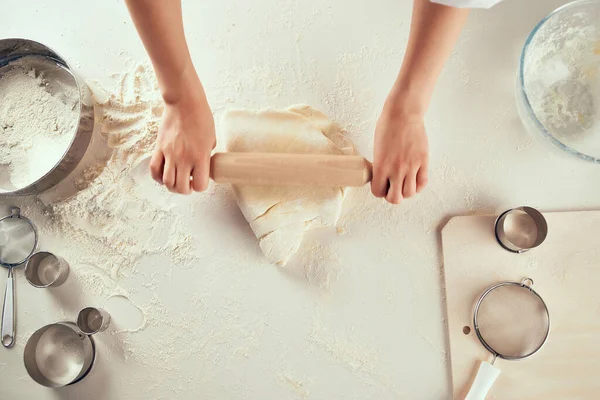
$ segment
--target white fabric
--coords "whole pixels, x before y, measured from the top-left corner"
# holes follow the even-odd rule
[[[490,8],[495,5],[501,2],[503,0],[430,0],[431,2],[453,7],[462,8]]]

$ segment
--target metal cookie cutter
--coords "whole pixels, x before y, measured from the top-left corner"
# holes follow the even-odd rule
[[[41,385],[53,388],[67,386],[83,380],[90,372],[96,359],[96,347],[92,335],[105,330],[110,322],[110,315],[103,309],[88,307],[79,312],[76,323],[70,322],[61,322],[44,326],[33,334],[28,340],[24,353],[24,361],[26,369],[31,378]]]
[[[41,251],[33,254],[27,262],[25,269],[25,276],[28,282],[33,286],[39,288],[57,287],[63,284],[66,280],[69,274],[69,266],[64,259],[49,252]]]
[[[522,253],[539,246],[547,238],[548,229],[546,220],[542,214],[537,210],[531,207],[525,206],[511,209],[500,214],[495,223],[495,235],[498,242],[503,248],[511,252],[518,253]]]
[[[96,348],[93,338],[80,332],[76,325],[71,322],[62,322],[48,325],[38,330],[29,338],[24,351],[24,362],[26,370],[32,379],[41,385],[54,388],[70,385],[80,381],[88,375],[96,359]]]
[[[106,330],[110,323],[110,315],[103,308],[86,307],[79,312],[77,319],[77,326],[81,332],[87,335],[92,335]]]

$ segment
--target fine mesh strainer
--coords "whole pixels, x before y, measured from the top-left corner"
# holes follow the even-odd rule
[[[550,327],[550,320],[548,308],[543,300],[532,288],[534,281],[530,278],[526,278],[521,282],[501,282],[485,290],[475,305],[474,316],[474,328],[478,338],[483,345],[493,356],[491,363],[482,360],[477,375],[465,400],[483,400],[501,371],[493,365],[497,358],[509,360],[518,360],[530,357],[542,348],[548,338]]]
[[[0,218],[0,266],[8,269],[8,273],[4,301],[2,311],[2,317],[0,335],[2,345],[7,348],[14,344],[15,330],[15,306],[14,291],[13,268],[21,266],[25,264],[34,252],[37,245],[37,232],[32,222],[27,218],[22,216],[18,207],[12,207],[10,215]]]

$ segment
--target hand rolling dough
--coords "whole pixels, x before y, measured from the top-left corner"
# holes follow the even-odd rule
[[[343,201],[347,192],[347,188],[335,187],[295,187],[232,185],[238,205],[259,241],[259,246],[270,262],[284,266],[297,251],[307,230],[319,226],[335,226],[339,217]],[[223,131],[226,135],[227,151],[234,152],[273,152],[282,153],[355,154],[354,146],[344,135],[344,131],[321,112],[304,105],[290,107],[286,110],[264,110],[260,111],[240,110],[232,110],[225,113],[222,122]]]

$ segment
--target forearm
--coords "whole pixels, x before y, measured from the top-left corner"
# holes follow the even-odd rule
[[[137,30],[153,64],[164,100],[168,103],[176,103],[184,96],[189,95],[191,87],[197,96],[204,97],[203,90],[193,65],[185,37],[183,26],[181,0],[125,0]]]
[[[409,112],[422,115],[428,107],[437,79],[459,36],[468,16],[468,10],[454,8],[432,3],[428,0],[414,0],[414,4],[408,45],[400,72],[388,99],[388,105],[401,108]]]

